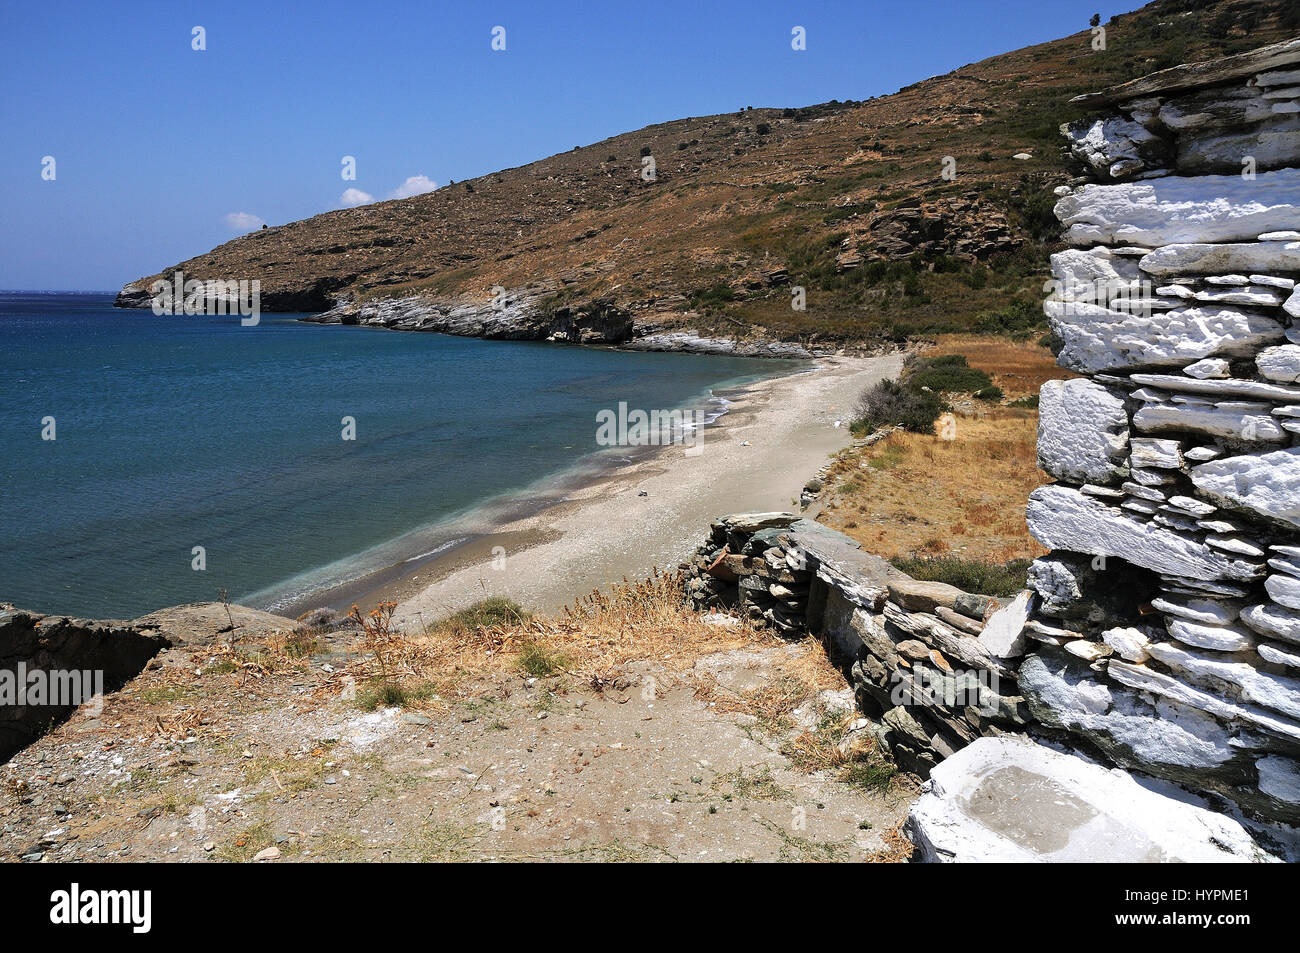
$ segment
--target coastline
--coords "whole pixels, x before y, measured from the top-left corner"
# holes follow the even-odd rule
[[[397,601],[394,624],[411,631],[492,595],[511,598],[533,611],[553,612],[587,593],[623,579],[646,576],[655,568],[671,570],[692,551],[708,524],[719,515],[747,510],[788,510],[827,456],[851,442],[847,421],[861,390],[880,379],[896,376],[904,359],[902,353],[872,358],[835,356],[820,359],[813,367],[749,384],[732,396],[729,411],[706,429],[698,454],[688,456],[683,446],[666,447],[605,472],[565,494],[564,498],[507,520],[406,571],[394,566],[382,584],[366,586],[366,579],[317,601],[337,608],[352,602],[368,607],[382,600]]]

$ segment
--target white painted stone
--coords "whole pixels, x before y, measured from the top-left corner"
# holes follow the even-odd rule
[[[1265,581],[1265,589],[1271,599],[1278,604],[1286,608],[1300,610],[1300,580],[1290,575],[1271,575]]]
[[[1245,608],[1241,614],[1241,620],[1260,634],[1300,645],[1300,612],[1293,611],[1272,603],[1263,603]]]
[[[1257,240],[1263,242],[1287,242],[1300,241],[1300,232],[1291,230],[1262,233],[1257,236]]]
[[[1054,208],[1059,220],[1068,227],[1066,239],[1075,246],[1141,244],[1157,247],[1176,243],[1253,241],[1259,233],[1290,228],[1300,217],[1300,169],[1285,169],[1259,174],[1254,181],[1243,180],[1240,175],[1172,176],[1119,185],[1087,185],[1060,199]],[[1238,269],[1212,269],[1218,273]]]
[[[1279,307],[1284,302],[1285,296],[1267,288],[1244,288],[1216,291],[1211,290],[1195,292],[1194,296],[1195,300],[1217,303],[1240,305],[1251,307]]]
[[[1185,274],[1220,274],[1232,271],[1300,271],[1300,242],[1213,244],[1190,242],[1164,245],[1139,261],[1142,270],[1157,277]]]
[[[1145,366],[1181,367],[1206,357],[1251,357],[1262,347],[1284,341],[1287,336],[1281,322],[1265,314],[1227,306],[1208,305],[1157,312],[1143,319],[1093,304],[1048,299],[1043,306],[1052,328],[1063,343],[1059,359],[1062,365],[1078,371],[1093,372]]]
[[[1150,640],[1147,635],[1138,629],[1130,627],[1117,627],[1104,631],[1102,640],[1123,658],[1131,662],[1138,663],[1146,661],[1150,656],[1146,650],[1146,646]]]
[[[1271,380],[1288,384],[1300,382],[1300,345],[1289,344],[1266,348],[1256,355],[1256,365],[1261,375]]]
[[[1028,590],[1024,590],[1009,603],[998,610],[985,622],[984,628],[977,637],[980,644],[993,658],[1016,658],[1025,654],[1023,635],[1024,628],[1029,616],[1029,604],[1033,594]]]
[[[1198,379],[1223,379],[1231,376],[1229,361],[1217,358],[1206,358],[1189,365],[1183,369],[1184,373]]]
[[[1205,462],[1217,458],[1222,455],[1222,451],[1215,447],[1205,446],[1188,449],[1184,454],[1185,458],[1194,462]]]
[[[1217,507],[1191,497],[1180,495],[1174,495],[1169,498],[1169,503],[1195,516],[1207,516],[1215,511]]]
[[[1167,623],[1169,634],[1182,643],[1199,648],[1225,652],[1247,651],[1255,648],[1258,640],[1249,632],[1233,627],[1208,625],[1183,619],[1174,618]]]
[[[1253,580],[1262,574],[1257,566],[1215,551],[1193,539],[1151,523],[1144,523],[1125,516],[1120,510],[1065,486],[1045,486],[1037,489],[1030,496],[1026,514],[1028,527],[1033,536],[1049,548],[1113,557],[1166,574],[1200,580],[1236,579]]]
[[[1257,862],[1271,859],[1235,820],[1188,802],[1157,793],[1119,769],[1109,770],[1083,758],[1041,746],[1022,735],[980,738],[936,766],[909,812],[907,831],[924,860],[932,862]]]
[[[1054,380],[1043,383],[1040,392],[1038,440],[1038,461],[1043,470],[1056,478],[1081,483],[1103,484],[1116,482],[1124,476],[1123,460],[1128,448],[1128,420],[1123,401],[1109,393],[1106,389],[1086,379],[1073,379],[1066,381]]]
[[[1255,514],[1271,521],[1294,528],[1300,528],[1300,448],[1293,447],[1264,453],[1233,456],[1194,466],[1191,471],[1191,478],[1199,493],[1222,506]]]

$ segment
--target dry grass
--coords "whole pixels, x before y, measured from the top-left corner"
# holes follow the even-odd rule
[[[937,338],[937,345],[922,352],[927,356],[954,354],[965,355],[970,366],[987,372],[1010,400],[1037,395],[1043,382],[1054,379],[1068,379],[1078,375],[1057,366],[1051,351],[1034,341],[1015,341],[1006,337],[966,335],[944,335]]]
[[[1037,466],[1037,411],[969,400],[956,403],[952,428],[938,427],[936,436],[897,432],[875,445],[845,451],[827,474],[821,521],[861,542],[864,548],[881,557],[956,555],[966,559],[1002,563],[1012,559],[1033,558],[1047,552],[1027,532],[1023,513],[1029,492],[1050,481]],[[1036,394],[1042,381],[1071,376],[1056,365],[1051,352],[1036,343],[1017,343],[1003,337],[945,336],[928,354],[964,353],[970,365],[990,373],[1009,399]]]
[[[420,684],[420,704],[438,705],[439,700],[457,696],[462,687],[484,679],[523,674],[540,676],[562,675],[598,690],[626,683],[625,668],[631,661],[652,660],[671,672],[688,670],[700,656],[746,647],[782,644],[777,637],[742,620],[733,628],[705,624],[685,603],[680,578],[655,572],[650,579],[635,583],[625,580],[607,593],[595,592],[575,602],[556,617],[539,617],[472,627],[457,623],[430,626],[425,635],[387,640],[381,653],[384,675],[374,654],[354,664],[348,672],[359,681],[380,675],[400,684]]]

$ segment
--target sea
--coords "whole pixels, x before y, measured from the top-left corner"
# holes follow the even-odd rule
[[[427,560],[514,515],[545,508],[588,479],[631,458],[631,448],[600,446],[596,415],[619,408],[725,413],[728,394],[765,377],[790,371],[790,362],[476,339],[301,322],[297,314],[264,314],[255,326],[242,325],[239,316],[174,316],[114,308],[112,293],[0,292],[0,600],[30,610],[126,620],[165,606],[219,599],[282,612],[330,602],[330,593],[374,574]]]

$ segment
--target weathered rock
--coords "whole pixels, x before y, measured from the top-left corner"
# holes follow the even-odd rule
[[[1182,243],[1196,243],[1253,241],[1259,233],[1291,227],[1300,217],[1300,169],[1285,169],[1259,174],[1253,182],[1238,175],[1219,175],[1157,178],[1140,182],[1112,185],[1085,185],[1059,200],[1055,208],[1057,218],[1067,227],[1066,240],[1075,246],[1134,244],[1154,247]],[[1210,273],[1244,270],[1240,268],[1211,268]],[[1269,272],[1270,267],[1258,267],[1249,270]]]
[[[1288,344],[1265,349],[1256,355],[1256,364],[1260,374],[1268,379],[1288,384],[1300,382],[1300,345]]]
[[[1238,700],[1257,704],[1281,713],[1292,719],[1300,719],[1300,679],[1274,675],[1260,671],[1248,663],[1236,660],[1231,656],[1216,656],[1180,646],[1175,642],[1151,644],[1148,650],[1153,657],[1170,668],[1183,673],[1193,681],[1225,691]]]
[[[932,862],[1258,862],[1272,859],[1235,820],[1183,800],[1158,794],[1121,772],[1113,771],[1074,755],[1047,748],[1020,735],[979,739],[934,768],[922,794],[909,811],[906,829],[924,860]]]
[[[1128,419],[1123,402],[1099,385],[1085,379],[1045,381],[1040,390],[1038,442],[1038,463],[1043,470],[1056,478],[1081,483],[1105,484],[1118,482],[1128,473],[1123,461],[1128,449]]]
[[[890,600],[905,609],[920,612],[930,612],[937,606],[953,607],[956,597],[962,594],[961,590],[946,583],[910,579],[890,581],[887,586]]]
[[[1269,596],[1273,601],[1286,608],[1300,610],[1300,580],[1290,575],[1272,575],[1265,580],[1265,588]]]
[[[1255,243],[1211,244],[1200,241],[1192,241],[1180,244],[1168,244],[1158,248],[1140,260],[1139,265],[1144,272],[1157,277],[1194,274],[1218,274],[1237,271],[1300,271],[1300,242],[1280,243]],[[1288,170],[1299,176],[1300,170]]]
[[[1146,647],[1150,640],[1146,634],[1138,629],[1130,627],[1118,627],[1110,629],[1103,633],[1103,641],[1123,658],[1131,662],[1140,663],[1146,660],[1150,657]]]
[[[1254,515],[1291,528],[1300,528],[1300,448],[1293,447],[1264,453],[1239,455],[1211,461],[1193,467],[1190,474],[1193,483],[1201,494],[1222,506]]]
[[[1146,403],[1132,417],[1133,428],[1144,433],[1194,433],[1246,442],[1282,444],[1288,440],[1287,433],[1269,413],[1269,405],[1238,402],[1238,406],[1194,403],[1190,402]]]
[[[1300,645],[1300,612],[1296,612],[1271,603],[1264,603],[1248,607],[1241,612],[1241,620],[1260,634],[1294,643]]]
[[[1211,356],[1249,357],[1261,347],[1285,341],[1286,333],[1278,319],[1265,314],[1227,306],[1206,305],[1154,313],[1142,321],[1135,321],[1132,315],[1095,305],[1056,302],[1049,299],[1043,306],[1053,330],[1063,343],[1058,361],[1067,368],[1088,372],[1144,367],[1178,367]]]
[[[1017,658],[1025,654],[1024,629],[1029,615],[1032,593],[1027,590],[1021,592],[1007,605],[996,611],[986,622],[978,638],[980,646],[993,657],[1001,659]]]
[[[1251,651],[1256,647],[1257,639],[1249,632],[1235,627],[1210,625],[1176,618],[1169,621],[1168,626],[1169,634],[1182,643],[1199,648],[1225,652]]]
[[[1039,488],[1031,494],[1027,510],[1027,520],[1030,531],[1040,542],[1051,548],[1111,557],[1161,573],[1206,580],[1227,579],[1253,580],[1262,574],[1257,566],[1218,552],[1196,541],[1152,523],[1143,523],[1125,516],[1118,510],[1068,487],[1048,486]]]

